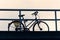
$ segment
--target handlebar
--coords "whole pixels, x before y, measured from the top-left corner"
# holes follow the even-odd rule
[[[38,11],[37,11],[33,13],[31,14],[33,15],[37,15],[38,13]]]

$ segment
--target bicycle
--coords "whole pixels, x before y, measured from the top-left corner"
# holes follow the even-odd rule
[[[35,11],[34,13],[31,14],[35,16],[35,20],[32,20],[28,25],[26,25],[26,22],[30,20],[24,20],[24,17],[23,16],[25,16],[25,15],[19,15],[19,17],[22,17],[24,21],[24,24],[23,23],[18,21],[19,24],[21,25],[19,27],[23,27],[22,29],[23,29],[23,31],[30,31],[30,28],[33,26],[33,28],[32,28],[33,30],[32,31],[35,31],[36,23],[38,28],[39,28],[39,31],[44,29],[41,28],[40,24],[42,23],[46,25],[47,29],[49,31],[49,27],[47,23],[41,20],[39,20],[37,18],[38,11]],[[12,22],[8,25],[8,31],[9,31],[9,28],[11,24],[14,23],[14,21]],[[21,28],[17,28],[17,25],[15,29],[17,31],[20,30]],[[29,28],[27,28],[30,25],[30,27]],[[34,23],[33,21],[35,21]],[[31,24],[33,22],[33,24]],[[31,25],[30,24],[31,24]]]

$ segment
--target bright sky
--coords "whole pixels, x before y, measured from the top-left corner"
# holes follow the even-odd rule
[[[60,0],[48,0],[50,1],[46,0],[0,0],[0,8],[60,8],[60,4],[59,6],[60,3]]]
[[[0,0],[0,8],[3,9],[11,9],[9,8],[14,9],[60,9],[60,0]],[[18,18],[18,14],[17,13],[19,12],[0,12],[0,18],[6,18],[4,17],[9,18]],[[40,12],[43,14],[39,14],[40,16],[40,18],[47,18],[47,17],[51,19],[54,18],[54,12]],[[0,21],[1,22],[0,27],[1,25],[1,29],[0,30],[7,30],[7,22],[3,21],[5,22]],[[55,26],[54,21],[50,21],[49,23],[47,20],[47,22],[50,26],[50,30],[55,30]],[[23,12],[21,13],[26,14],[26,16],[25,18],[28,16],[30,15],[28,13],[32,13],[33,12],[29,12],[27,13],[27,12]],[[59,11],[57,15],[58,15],[58,18],[60,18],[59,14],[60,16],[59,12],[60,13]],[[58,28],[59,28],[59,24],[60,25],[58,21]],[[33,17],[31,16],[30,16],[31,19]],[[60,29],[57,29],[59,30],[60,30]],[[45,15],[45,13],[46,13],[46,14]],[[52,13],[52,14],[51,15],[51,13]],[[51,16],[51,17],[50,18],[50,16]],[[28,18],[29,18],[29,17],[28,17]]]

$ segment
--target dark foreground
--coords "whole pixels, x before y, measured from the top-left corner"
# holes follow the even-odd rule
[[[55,32],[57,31],[44,32],[12,32],[4,31],[0,31],[0,39],[46,39],[50,38],[48,39],[54,38],[52,39],[59,38],[60,38],[60,32],[59,31]]]

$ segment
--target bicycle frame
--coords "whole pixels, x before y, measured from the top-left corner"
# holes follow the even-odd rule
[[[26,23],[28,20],[24,20],[24,17],[23,17],[24,15],[19,15],[19,17],[22,17],[24,21],[23,20],[24,24],[23,23],[21,23],[23,27],[24,30],[28,29],[29,30],[31,27],[33,27],[33,31],[34,31],[35,25],[38,24],[39,29],[42,30],[42,28],[41,29],[39,25],[41,22],[43,23],[46,24],[46,26],[49,28],[49,26],[47,25],[48,24],[42,21],[37,19],[37,13],[38,13],[38,11],[34,12],[33,15],[35,15],[35,20],[33,20],[27,26]],[[29,28],[27,28],[29,26]],[[33,21],[35,21],[33,22]],[[18,21],[19,22],[19,21]],[[33,23],[33,24],[32,24]],[[30,24],[31,24],[31,25]],[[20,25],[21,26],[21,25]],[[30,26],[29,25],[30,25]]]
[[[42,30],[42,28],[40,28],[40,26],[39,26],[39,22],[41,23],[41,22],[47,25],[46,26],[48,27],[48,31],[49,31],[49,26],[44,22],[40,20],[40,21],[38,21],[38,19],[37,19],[37,13],[39,12],[37,11],[32,14],[32,15],[35,15],[35,20],[31,21],[27,26],[24,20],[25,28],[27,28],[30,25],[30,27],[28,29],[30,29],[33,26],[33,30],[34,30],[34,27],[37,23],[41,31]],[[32,22],[35,21],[34,23]],[[23,18],[24,19],[24,17]],[[33,24],[32,23],[33,23]],[[30,24],[31,24],[31,25]]]
[[[31,21],[28,25],[26,25],[26,28],[29,26],[28,30],[29,29],[36,24],[36,22],[38,22],[38,19]],[[33,21],[35,21],[34,23]],[[33,24],[32,24],[33,23]],[[31,24],[31,25],[30,24]],[[29,25],[30,25],[30,26]]]
[[[34,30],[36,24],[44,23],[47,27],[49,32],[49,27],[48,24],[45,22],[37,19],[32,21],[28,25],[26,25],[26,28],[29,26],[29,28],[28,29],[30,29],[32,26],[34,31]],[[34,21],[34,22],[33,22]],[[38,23],[39,22],[39,23]],[[30,24],[31,24],[31,25]],[[30,25],[30,26],[29,25]]]

